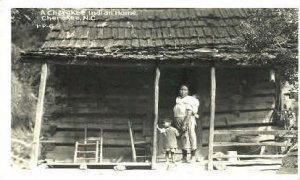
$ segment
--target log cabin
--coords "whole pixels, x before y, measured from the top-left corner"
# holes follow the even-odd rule
[[[236,142],[237,138],[244,134],[266,134],[274,137],[275,130],[282,129],[276,125],[277,117],[275,112],[281,109],[280,86],[273,67],[249,65],[245,61],[248,55],[237,40],[240,30],[239,24],[247,18],[248,9],[129,9],[135,12],[130,15],[122,16],[113,15],[109,16],[98,15],[95,20],[77,21],[59,21],[50,32],[41,48],[21,53],[22,62],[41,63],[41,75],[34,133],[34,145],[32,153],[32,162],[35,167],[40,160],[46,160],[49,165],[59,167],[59,166],[76,167],[83,162],[92,167],[103,167],[120,163],[142,167],[154,167],[163,154],[162,147],[163,142],[155,127],[165,118],[173,118],[172,111],[180,85],[184,83],[189,86],[191,94],[196,94],[200,96],[199,118],[197,120],[198,156],[208,157],[208,168],[212,170],[215,152],[224,152],[240,149],[259,146],[259,142]],[[96,146],[80,148],[80,143],[87,145],[88,137],[97,137]],[[285,146],[284,142],[265,142],[262,146]],[[275,155],[263,155],[268,158]],[[243,155],[247,158],[252,156]]]

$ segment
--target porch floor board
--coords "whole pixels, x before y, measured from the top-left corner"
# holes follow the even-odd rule
[[[87,167],[88,168],[95,169],[106,168],[110,168],[110,169],[116,166],[120,165],[130,169],[131,168],[140,169],[138,168],[149,169],[151,168],[151,163],[147,163],[141,162],[142,163],[136,162],[116,163],[113,163],[109,162],[111,163],[86,163]],[[47,167],[52,168],[79,168],[82,163],[58,163],[52,162],[54,163],[46,163]]]

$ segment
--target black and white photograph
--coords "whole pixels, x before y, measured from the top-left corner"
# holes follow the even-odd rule
[[[298,32],[299,8],[97,8],[92,8],[14,8],[10,9],[11,23],[11,103],[10,166],[14,171],[26,174],[33,171],[42,176],[67,173],[88,179],[90,174],[98,178],[112,177],[125,178],[136,175],[142,178],[156,179],[167,176],[174,178],[185,175],[198,178],[220,173],[226,175],[236,173],[262,175],[298,175]]]

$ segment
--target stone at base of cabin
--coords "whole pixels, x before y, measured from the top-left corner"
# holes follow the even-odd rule
[[[47,164],[40,164],[39,166],[38,164],[38,169],[44,169],[48,168]]]
[[[79,169],[82,170],[86,170],[87,168],[87,166],[84,162],[82,165],[81,163]]]
[[[226,164],[215,164],[214,167],[215,170],[226,170],[227,167]]]
[[[298,174],[298,168],[288,168],[282,167],[275,173],[280,174]]]
[[[288,155],[286,156],[282,159],[282,166],[288,168],[297,168],[298,166],[298,161],[297,163],[298,156]]]
[[[214,169],[217,170],[226,170],[226,164],[222,163],[217,163],[218,160],[219,161],[223,161],[227,159],[221,157],[225,155],[223,154],[225,153],[220,152],[216,152],[214,155],[217,157],[215,158],[214,158],[216,162],[216,164],[213,165]],[[218,157],[219,155],[220,157]]]
[[[190,158],[189,163],[195,163],[196,161],[196,157],[194,156],[195,157],[191,157],[191,160]]]
[[[166,170],[174,170],[177,165],[176,163],[167,163],[166,166]]]
[[[117,171],[122,171],[126,170],[126,166],[120,165],[116,165],[118,166],[114,166],[114,170]]]
[[[201,156],[202,157],[197,157],[196,161],[199,162],[205,161],[204,160],[205,158]]]
[[[277,170],[277,174],[298,174],[298,149],[294,149],[294,150],[289,151],[285,157],[283,157],[282,161],[282,165],[278,171]]]

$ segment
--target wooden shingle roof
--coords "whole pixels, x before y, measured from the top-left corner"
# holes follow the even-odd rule
[[[98,16],[97,20],[87,21],[62,21],[56,25],[48,35],[44,44],[39,50],[26,52],[22,56],[40,57],[51,56],[70,57],[88,57],[128,59],[157,59],[161,60],[168,59],[199,58],[199,49],[212,49],[218,52],[218,56],[227,57],[226,55],[234,56],[235,55],[239,56],[241,49],[236,40],[238,34],[240,22],[247,17],[247,9],[131,9],[137,14],[125,16]]]

